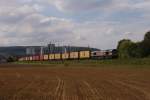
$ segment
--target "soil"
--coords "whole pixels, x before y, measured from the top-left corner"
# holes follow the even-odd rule
[[[0,100],[150,100],[150,69],[144,68],[131,69],[129,68],[111,68],[103,67],[104,68],[93,67],[50,67],[42,65],[16,65],[6,64],[4,65],[0,65]]]

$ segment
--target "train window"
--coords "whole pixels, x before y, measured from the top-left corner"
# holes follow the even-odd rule
[[[97,55],[96,51],[95,53],[94,51],[93,55]]]
[[[107,51],[106,54],[107,55],[110,53]]]

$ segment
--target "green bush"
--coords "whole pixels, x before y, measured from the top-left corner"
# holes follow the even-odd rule
[[[11,56],[7,58],[7,62],[13,62],[17,61],[17,58],[13,56]]]

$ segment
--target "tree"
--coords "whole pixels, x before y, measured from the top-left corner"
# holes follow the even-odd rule
[[[17,58],[13,56],[11,56],[7,58],[7,62],[13,62],[17,61]]]
[[[133,44],[134,43],[130,40],[124,39],[120,41],[119,41],[117,49],[118,49],[119,58],[130,58],[131,57],[130,52],[131,48]]]
[[[143,41],[142,42],[141,48],[142,48],[144,52],[144,56],[149,56],[150,54],[150,31],[146,33]]]
[[[129,53],[130,57],[136,58],[140,58],[144,57],[142,48],[141,47],[141,42],[137,43],[132,43],[129,48]]]
[[[150,31],[149,31],[145,34],[144,41],[144,42],[148,42],[146,43],[150,44]]]

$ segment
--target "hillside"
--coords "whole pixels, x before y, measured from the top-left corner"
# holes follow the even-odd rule
[[[28,47],[32,48],[35,48],[36,52],[36,54],[39,54],[40,52],[40,46],[13,46],[11,47],[0,47],[0,55],[5,57],[12,56],[22,56],[26,55],[26,48],[30,48]],[[77,51],[86,50],[90,50],[94,51],[95,50],[100,50],[95,48],[90,48],[90,49],[86,47],[70,47],[70,51],[77,50]],[[55,47],[55,50],[53,51],[57,52],[61,52],[63,47],[59,46],[61,47]],[[47,53],[48,53],[48,48],[45,48],[44,52]]]
[[[29,46],[14,46],[10,47],[0,47],[0,55],[5,56],[6,56],[6,57],[11,55],[14,56],[21,56],[26,54],[26,48]]]

